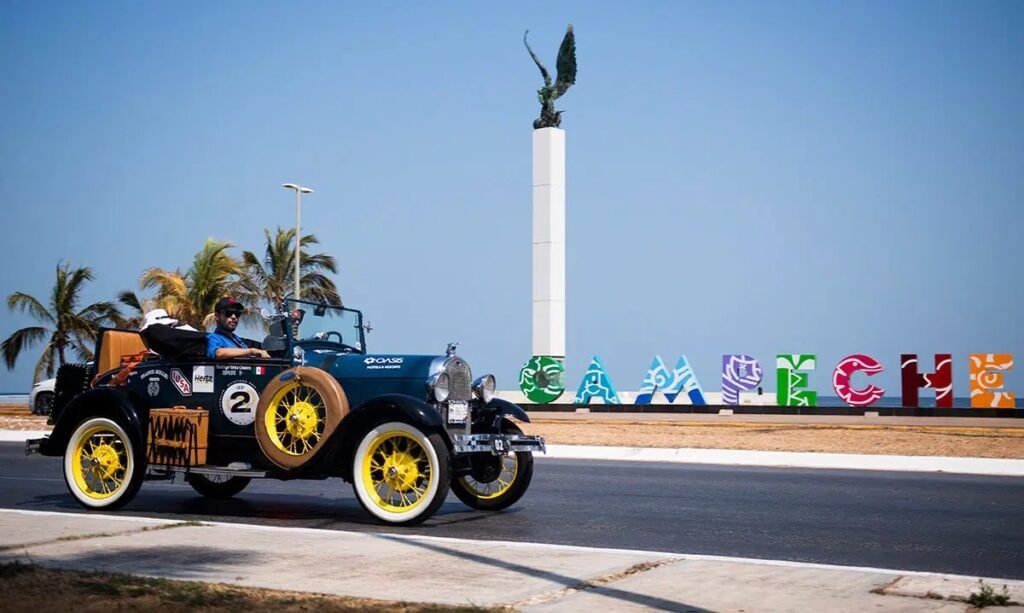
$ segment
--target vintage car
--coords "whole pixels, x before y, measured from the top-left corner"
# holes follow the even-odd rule
[[[461,502],[477,510],[500,510],[521,499],[533,476],[533,452],[546,450],[542,437],[524,435],[512,420],[530,421],[519,406],[495,397],[495,378],[490,374],[473,379],[470,366],[450,345],[443,355],[384,355],[367,353],[361,311],[290,299],[279,314],[264,313],[271,331],[262,344],[272,357],[212,360],[197,352],[171,357],[154,353],[137,331],[104,329],[97,341],[95,366],[66,365],[58,371],[50,436],[26,442],[26,452],[62,457],[65,484],[78,502],[89,509],[113,509],[129,502],[146,479],[169,479],[181,474],[199,494],[220,499],[240,493],[253,478],[316,479],[336,476],[352,483],[358,503],[378,520],[390,524],[416,524],[432,516],[452,489]]]

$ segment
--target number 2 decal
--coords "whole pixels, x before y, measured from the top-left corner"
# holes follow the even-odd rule
[[[236,401],[230,408],[230,412],[251,412],[251,409],[249,405],[250,401],[250,397],[248,391],[237,391],[230,395],[231,400]]]
[[[229,385],[221,395],[220,404],[222,412],[229,421],[237,425],[244,426],[252,424],[255,418],[255,410],[259,401],[259,395],[256,389],[246,381],[236,381]]]

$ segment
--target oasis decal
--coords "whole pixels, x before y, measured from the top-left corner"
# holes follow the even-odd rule
[[[953,408],[953,359],[951,354],[934,354],[931,368],[921,367],[917,354],[901,354],[900,363],[902,407],[919,407],[921,388],[934,390],[936,408]],[[1003,388],[1005,373],[1013,369],[1013,355],[1009,353],[971,353],[969,359],[970,407],[975,408],[1015,408],[1015,395]],[[707,405],[705,393],[684,354],[671,371],[660,356],[655,356],[642,381],[635,403],[639,405],[651,404],[659,391],[670,404],[684,391],[693,405]],[[831,373],[832,386],[837,396],[847,405],[862,408],[872,406],[884,397],[886,389],[868,382],[855,388],[854,378],[859,374],[870,378],[885,371],[883,364],[874,357],[864,354],[851,354],[841,359]],[[776,399],[779,406],[816,406],[818,392],[810,388],[810,375],[816,370],[817,360],[815,354],[777,354],[776,359]],[[553,402],[565,393],[563,359],[547,356],[533,356],[520,371],[520,389],[531,403],[545,404]],[[762,381],[763,369],[755,357],[743,354],[722,355],[721,392],[723,405],[739,405],[741,394],[758,388]],[[573,404],[586,404],[598,397],[606,404],[620,404],[619,396],[599,356],[594,356],[579,385]]]
[[[404,362],[404,357],[371,357],[373,356],[364,358],[363,362],[367,369],[401,369]]]
[[[256,389],[246,381],[235,381],[230,384],[220,396],[220,408],[229,421],[240,426],[250,425],[254,422],[256,409],[259,402],[259,395]]]

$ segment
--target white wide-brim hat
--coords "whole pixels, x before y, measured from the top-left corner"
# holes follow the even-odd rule
[[[171,318],[165,309],[155,309],[145,314],[145,320],[140,330],[144,330],[151,325],[158,324],[174,326],[178,323],[178,319]]]

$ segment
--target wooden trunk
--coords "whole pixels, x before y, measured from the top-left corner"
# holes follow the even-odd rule
[[[209,422],[209,412],[204,409],[189,409],[183,406],[175,406],[171,408],[158,408],[150,410],[150,414],[147,444],[147,463],[156,465],[180,466],[185,467],[202,465],[206,463]]]

